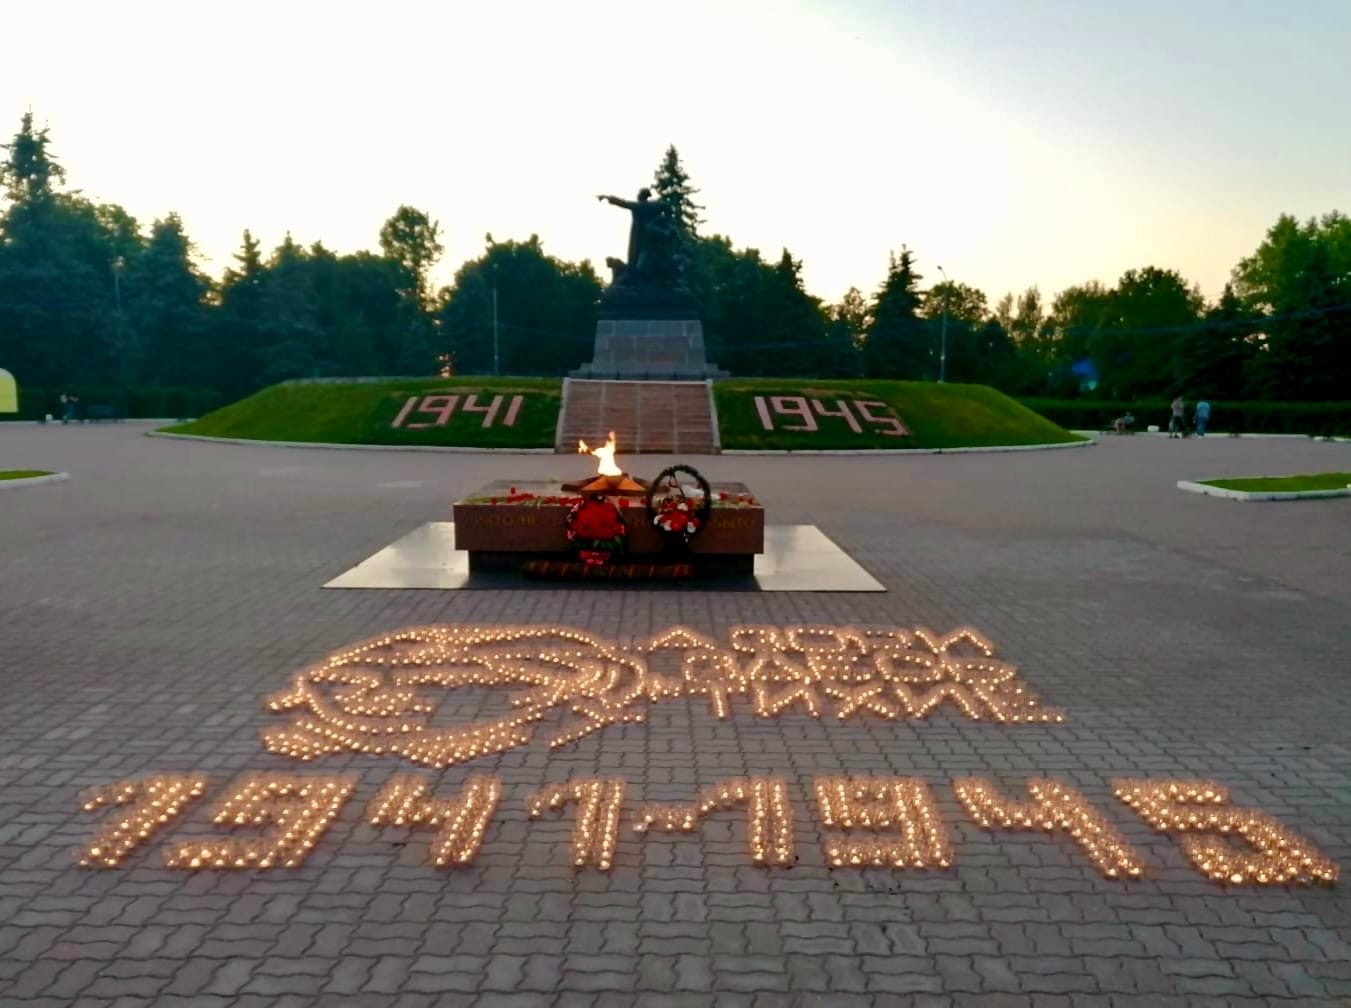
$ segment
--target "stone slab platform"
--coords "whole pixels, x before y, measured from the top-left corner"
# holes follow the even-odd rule
[[[526,581],[519,573],[519,555],[508,573],[470,569],[469,553],[456,549],[456,528],[453,522],[428,522],[401,537],[323,585],[330,589],[393,590],[466,590],[483,592],[565,590],[567,585]],[[731,576],[698,582],[698,591],[735,592],[886,592],[886,587],[814,525],[766,526],[764,552],[751,557],[753,566],[748,576]],[[611,585],[589,584],[587,591],[609,588],[616,590],[689,592],[690,585],[653,581]]]

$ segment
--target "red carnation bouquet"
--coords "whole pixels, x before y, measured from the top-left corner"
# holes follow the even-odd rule
[[[607,561],[611,553],[620,552],[625,548],[628,530],[619,508],[614,502],[602,497],[586,497],[572,507],[568,513],[565,523],[567,537],[582,553],[582,558],[588,563],[598,564]]]

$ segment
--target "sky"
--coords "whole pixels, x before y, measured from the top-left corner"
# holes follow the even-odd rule
[[[1047,300],[1065,287],[1151,265],[1177,270],[1214,300],[1239,259],[1252,253],[1281,212],[1302,218],[1351,208],[1351,0],[814,0],[687,0],[683,3],[529,0],[352,3],[237,0],[230,3],[72,0],[18,5],[4,16],[8,40],[0,66],[0,134],[11,135],[27,109],[49,132],[72,189],[123,206],[144,224],[177,211],[206,271],[217,276],[231,261],[246,227],[271,250],[285,234],[341,252],[377,248],[380,225],[403,203],[424,210],[440,223],[446,251],[435,278],[447,283],[460,263],[481,253],[486,233],[500,240],[538,235],[551,255],[596,264],[624,252],[629,215],[593,199],[600,192],[632,197],[674,143],[705,208],[703,229],[776,260],[785,246],[802,262],[806,289],[833,303],[852,285],[872,294],[884,279],[889,253],[909,246],[925,286],[945,275],[998,297],[1037,284]]]

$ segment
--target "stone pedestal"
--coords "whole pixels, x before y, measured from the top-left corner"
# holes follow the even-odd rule
[[[726,377],[728,373],[707,361],[701,321],[694,319],[639,319],[602,317],[597,323],[592,362],[571,373],[574,378],[629,380],[695,380]]]
[[[467,498],[454,502],[455,548],[469,552],[469,570],[519,570],[524,562],[571,560],[576,552],[567,540],[565,523],[569,505],[545,502],[567,494],[559,484],[530,481],[499,481],[486,485]],[[638,498],[624,501],[623,513],[629,530],[628,549],[621,557],[626,562],[661,564],[678,562],[691,565],[695,575],[752,574],[755,555],[765,552],[765,512],[761,505],[712,507],[707,528],[690,543],[689,551],[672,550],[660,534],[648,522],[644,503]],[[736,482],[713,482],[712,491],[733,497],[750,494],[746,485]],[[536,494],[542,500],[509,504],[505,502],[513,487],[519,492]]]

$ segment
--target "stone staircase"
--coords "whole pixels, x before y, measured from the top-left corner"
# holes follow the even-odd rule
[[[561,453],[575,453],[579,439],[593,446],[604,442],[609,431],[615,431],[619,457],[633,453],[712,454],[720,450],[713,409],[711,383],[706,381],[609,381],[566,378],[555,449]]]

